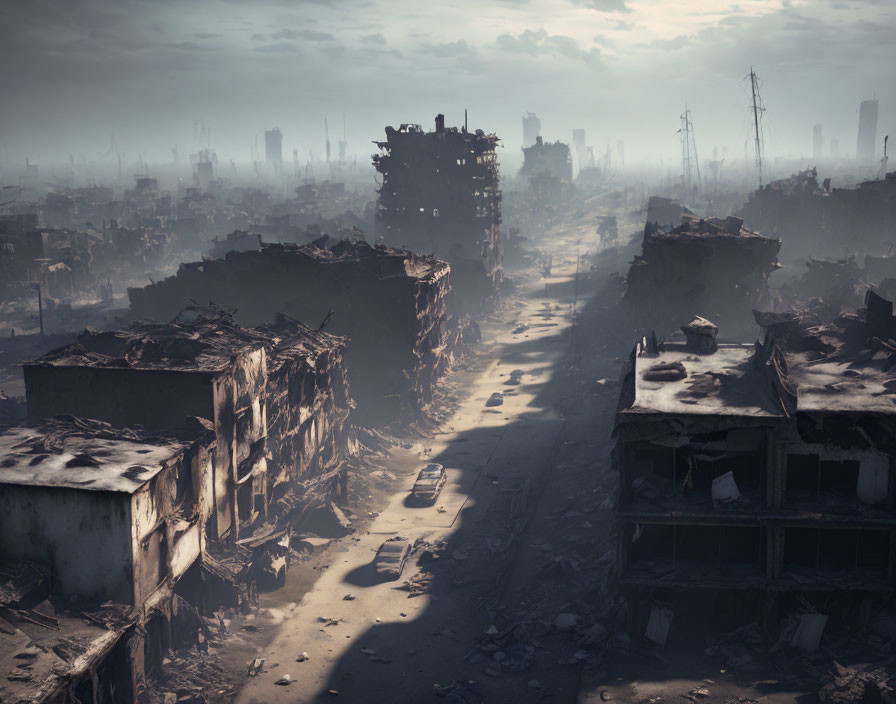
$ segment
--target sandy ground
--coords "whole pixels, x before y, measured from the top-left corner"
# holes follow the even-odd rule
[[[489,346],[471,370],[452,375],[448,388],[459,396],[456,410],[426,444],[428,457],[404,449],[394,452],[391,470],[401,478],[393,494],[365,533],[337,541],[328,551],[329,564],[299,604],[278,604],[278,594],[266,596],[263,606],[284,617],[272,641],[256,654],[265,660],[266,672],[248,681],[237,702],[308,702],[337,695],[347,701],[419,702],[456,679],[456,665],[485,621],[464,603],[456,603],[451,594],[425,594],[411,598],[397,587],[419,569],[413,555],[399,581],[377,582],[370,565],[377,547],[386,539],[395,536],[432,543],[451,540],[481,522],[505,484],[516,484],[535,468],[548,468],[564,422],[554,409],[536,402],[564,348],[560,334],[569,324],[569,315],[552,309],[558,304],[525,294],[545,288],[543,282],[531,276],[514,303],[509,304],[503,315],[484,324],[483,335]],[[418,469],[430,458],[445,465],[449,480],[433,507],[407,506],[406,499]],[[550,285],[561,285],[574,271],[575,258],[559,267],[556,256]],[[485,403],[495,391],[503,394],[503,405],[488,408]],[[506,385],[512,369],[523,371],[521,385]],[[288,673],[295,683],[284,688],[274,682]],[[462,545],[449,559],[464,561]],[[302,652],[308,652],[308,661],[295,662]],[[337,625],[326,625],[322,620],[339,620]]]
[[[734,673],[721,656],[707,656],[709,637],[680,618],[665,650],[621,629],[609,645],[593,634],[612,622],[617,597],[609,585],[614,551],[613,519],[616,479],[609,462],[612,426],[625,356],[642,331],[615,311],[602,311],[599,292],[622,261],[614,254],[595,261],[594,211],[541,234],[536,246],[553,254],[553,270],[547,286],[535,266],[514,275],[519,286],[500,313],[482,324],[484,347],[477,360],[449,375],[443,390],[453,409],[429,438],[413,438],[392,453],[387,469],[396,479],[368,496],[354,534],[334,541],[313,559],[291,570],[286,588],[262,597],[261,610],[218,651],[223,661],[243,674],[254,657],[265,660],[262,672],[247,679],[236,700],[241,704],[262,704],[330,701],[403,703],[422,702],[555,702],[640,704],[691,701],[725,704],[807,704],[815,700],[810,683],[787,680],[780,671],[759,668],[748,677]],[[377,582],[371,566],[377,546],[394,535],[421,542],[398,581]],[[450,479],[433,507],[412,507],[405,502],[418,469],[431,460],[444,464]],[[429,582],[421,595],[409,595],[402,585],[422,572]],[[495,392],[503,393],[503,405],[488,408],[485,401]],[[620,231],[628,234],[635,218],[620,219]],[[513,370],[522,371],[520,385],[507,384]],[[578,622],[571,629],[561,621],[571,617]],[[276,684],[287,674],[291,684]]]

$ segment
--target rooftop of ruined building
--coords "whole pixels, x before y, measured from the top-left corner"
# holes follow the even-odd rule
[[[495,133],[487,133],[480,129],[469,131],[463,128],[453,127],[446,127],[441,130],[425,131],[419,124],[403,124],[397,129],[391,126],[385,128],[387,140],[373,142],[381,149],[388,150],[398,144],[411,144],[423,141],[432,141],[449,139],[461,143],[466,143],[474,147],[479,151],[493,150],[500,140]]]
[[[218,266],[232,262],[252,261],[260,259],[293,257],[306,262],[338,268],[350,266],[362,266],[365,270],[379,278],[405,277],[421,280],[436,280],[448,274],[450,269],[447,263],[434,257],[380,245],[371,245],[367,242],[344,239],[329,248],[322,248],[312,244],[276,243],[263,243],[259,250],[228,252],[223,259],[206,260],[181,265],[181,269],[202,269],[208,265]]]
[[[230,367],[234,355],[265,348],[271,364],[298,357],[317,358],[323,351],[346,348],[347,339],[323,332],[281,315],[271,324],[254,328],[243,328],[234,323],[229,313],[213,307],[192,307],[185,310],[172,323],[162,324],[135,323],[130,329],[106,331],[85,330],[78,335],[77,342],[51,351],[37,359],[24,363],[24,366],[54,366],[168,370],[173,371],[217,373]]]
[[[197,441],[204,439],[210,441],[213,432],[208,421],[193,419],[190,429],[174,435],[151,434],[136,428],[115,428],[104,422],[66,417],[53,420],[37,428],[13,427],[0,432],[0,484],[39,487],[46,487],[131,494],[137,491]]]
[[[720,344],[714,353],[698,353],[691,350],[682,342],[666,342],[656,354],[642,351],[634,359],[634,401],[622,412],[632,414],[720,415],[765,418],[772,418],[782,414],[769,406],[750,378],[750,367],[754,349],[753,344]],[[653,380],[653,375],[666,367],[671,371],[667,380]]]
[[[668,230],[661,227],[648,225],[645,231],[645,240],[652,238],[687,241],[688,240],[703,241],[718,238],[753,244],[759,243],[780,248],[781,240],[763,235],[744,226],[742,218],[731,216],[723,219],[713,217],[703,218],[683,212],[681,216],[681,224],[673,229]]]
[[[869,319],[867,309],[841,315],[835,322],[824,323],[796,313],[778,314],[756,312],[757,323],[767,332],[764,344],[719,344],[715,352],[701,353],[688,348],[677,335],[659,346],[657,352],[647,352],[647,345],[639,345],[635,353],[631,387],[621,404],[620,412],[624,417],[636,414],[726,416],[759,419],[784,418],[789,412],[896,415],[896,318],[892,318],[889,302],[883,301],[883,312]],[[779,348],[785,362],[781,380],[795,395],[795,406],[785,409],[786,399],[769,392],[773,362],[758,361],[757,356],[772,346]]]

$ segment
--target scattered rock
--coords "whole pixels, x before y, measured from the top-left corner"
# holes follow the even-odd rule
[[[296,662],[305,662],[305,661],[309,660],[309,656],[307,652],[302,652],[296,660]]]
[[[355,600],[356,597],[351,593],[348,593],[343,596],[343,600],[346,601],[350,601]]]
[[[277,680],[275,681],[275,685],[283,686],[287,686],[291,684],[293,680],[289,674],[285,674]]]
[[[569,613],[561,613],[555,618],[554,623],[555,628],[562,630],[566,630],[575,626],[578,622],[578,618],[576,615]]]
[[[494,392],[485,403],[486,407],[492,407],[499,406],[503,405],[504,400],[503,395],[499,392]]]

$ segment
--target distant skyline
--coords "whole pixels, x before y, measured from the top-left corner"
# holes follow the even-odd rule
[[[621,138],[629,161],[673,162],[680,156],[676,130],[686,100],[690,107],[701,159],[710,158],[714,147],[727,148],[727,159],[743,161],[743,144],[750,136],[748,83],[742,80],[753,64],[763,80],[767,155],[811,158],[813,125],[821,123],[826,140],[839,139],[841,154],[855,153],[859,102],[876,95],[880,102],[877,147],[881,151],[884,134],[896,134],[896,89],[891,67],[896,64],[896,3],[888,0],[505,0],[405,6],[369,0],[317,0],[313,2],[210,0],[182,3],[171,0],[7,0],[0,7],[0,59],[5,67],[0,159],[62,161],[71,154],[93,160],[108,151],[112,134],[122,153],[167,162],[176,144],[182,161],[196,148],[193,125],[201,120],[211,127],[211,144],[223,158],[247,162],[257,135],[264,154],[264,129],[281,128],[285,163],[297,148],[301,161],[324,154],[324,118],[329,118],[334,154],[346,114],[348,154],[366,159],[388,123],[419,122],[430,130],[435,113],[444,112],[448,124],[462,125],[464,108],[469,109],[471,127],[497,132],[507,152],[518,152],[522,139],[521,115],[531,110],[541,117],[545,139],[570,141],[573,128],[583,128],[597,155]]]

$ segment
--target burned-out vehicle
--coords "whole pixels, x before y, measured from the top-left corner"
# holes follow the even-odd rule
[[[443,466],[436,463],[430,463],[420,470],[411,492],[410,499],[413,503],[424,504],[430,504],[434,502],[438,496],[446,482],[447,476]]]
[[[411,547],[409,541],[399,536],[386,541],[378,548],[374,562],[376,574],[384,579],[398,579],[402,573],[410,553]]]

